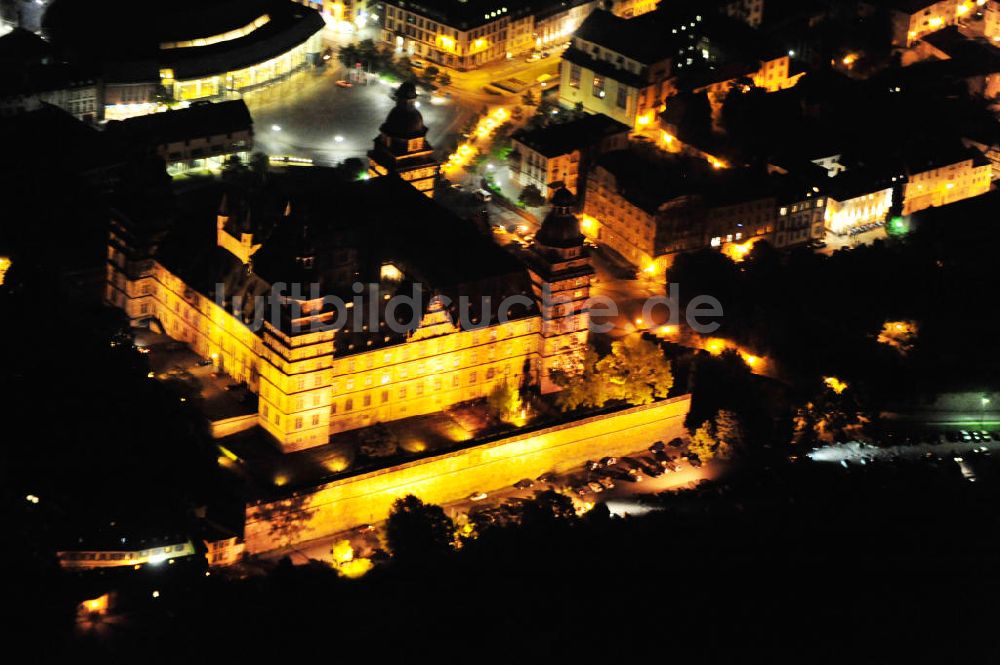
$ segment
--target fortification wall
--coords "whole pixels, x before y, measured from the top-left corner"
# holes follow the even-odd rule
[[[534,478],[546,472],[577,471],[584,462],[608,455],[619,456],[642,450],[657,440],[665,440],[682,435],[683,421],[690,407],[690,395],[675,398],[606,415],[592,417],[498,440],[327,483],[311,491],[300,492],[292,498],[249,505],[246,511],[245,539],[247,553],[258,553],[329,535],[364,524],[385,520],[394,500],[412,493],[426,502],[440,504],[461,500],[476,492],[508,487],[522,478]]]

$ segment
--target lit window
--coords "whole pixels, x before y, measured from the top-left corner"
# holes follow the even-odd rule
[[[595,76],[592,83],[592,95],[601,98],[605,98],[605,93],[604,89],[605,79],[600,76]]]

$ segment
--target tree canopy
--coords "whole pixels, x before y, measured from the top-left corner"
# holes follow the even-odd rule
[[[426,504],[414,495],[408,495],[395,501],[386,524],[386,533],[389,547],[394,556],[402,561],[412,561],[440,555],[449,551],[454,537],[454,524],[441,507],[433,504]]]
[[[647,404],[657,399],[666,397],[673,386],[673,375],[670,362],[656,343],[634,335],[614,342],[610,353],[601,358],[591,347],[585,353],[582,373],[573,377],[563,377],[564,387],[557,397],[558,404],[565,412],[580,408],[599,408],[612,401],[619,401],[635,405]]]

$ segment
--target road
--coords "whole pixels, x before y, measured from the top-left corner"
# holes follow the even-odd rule
[[[537,96],[543,87],[541,79],[545,77],[546,82],[558,78],[559,57],[556,53],[543,60],[527,63],[523,57],[495,63],[479,69],[465,72],[442,67],[438,68],[447,71],[452,81],[449,89],[455,94],[464,98],[489,103],[496,103],[499,97],[522,95],[524,90],[532,88]],[[519,92],[497,94],[485,91],[485,87],[493,83],[503,83],[511,79],[522,82],[515,87]]]

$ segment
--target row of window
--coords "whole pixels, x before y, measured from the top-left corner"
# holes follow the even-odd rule
[[[352,412],[356,407],[369,408],[373,406],[374,400],[373,394],[367,393],[358,398],[350,397],[344,399],[342,409],[344,413]],[[311,427],[321,426],[322,422],[321,414],[316,413],[308,416],[294,416],[292,423],[294,430],[301,430],[308,422]],[[279,411],[271,412],[270,405],[264,402],[261,408],[261,413],[264,419],[270,419],[276,426],[281,427],[282,415]],[[388,404],[391,398],[391,392],[388,388],[379,393],[379,404]],[[406,386],[396,390],[399,401],[409,399],[409,390]],[[472,386],[476,385],[479,379],[478,371],[472,371],[468,376],[467,385]],[[421,397],[425,395],[425,386],[423,382],[416,384],[414,391],[414,397]],[[496,368],[488,368],[485,373],[485,380],[490,381],[496,378],[497,374]],[[444,383],[439,376],[432,384],[434,392],[442,391]],[[462,382],[458,374],[454,374],[450,383],[452,388],[459,388]],[[338,402],[334,401],[330,407],[330,416],[338,414]],[[509,376],[512,368],[508,364],[504,369],[504,374]]]

